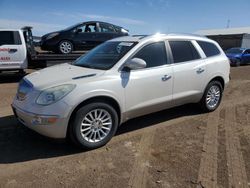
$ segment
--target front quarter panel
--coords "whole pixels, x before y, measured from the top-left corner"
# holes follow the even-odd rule
[[[105,75],[101,78],[90,81],[92,82],[88,82],[80,83],[84,81],[81,79],[79,79],[76,84],[77,85],[75,89],[68,95],[63,99],[65,103],[72,107],[71,114],[77,106],[83,102],[91,98],[103,96],[101,97],[109,97],[113,99],[119,104],[121,113],[121,118],[125,110],[124,107],[124,89],[122,86],[121,79],[119,74],[117,71],[117,74],[109,75]]]

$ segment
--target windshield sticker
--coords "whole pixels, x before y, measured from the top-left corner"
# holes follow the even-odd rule
[[[119,43],[119,46],[125,46],[129,47],[133,45],[133,43],[131,42],[123,42]]]

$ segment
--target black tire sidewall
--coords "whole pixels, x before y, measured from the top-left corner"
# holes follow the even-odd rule
[[[204,111],[209,112],[211,112],[217,109],[219,106],[221,102],[223,94],[223,91],[221,83],[218,81],[211,81],[207,86],[202,99],[201,102],[203,104],[201,104]],[[217,104],[214,108],[210,108],[207,104],[206,100],[207,94],[209,90],[213,85],[214,87],[214,85],[218,86],[220,90],[220,98]]]
[[[84,106],[77,111],[76,114],[72,127],[72,132],[74,139],[73,141],[83,148],[90,149],[94,149],[102,146],[109,142],[111,138],[115,135],[118,125],[118,117],[117,113],[113,107],[107,104],[97,102],[99,103],[91,103]],[[85,115],[89,112],[97,108],[106,110],[111,115],[112,121],[112,126],[110,131],[108,135],[102,140],[96,143],[91,143],[85,140],[82,136],[80,130],[81,123]]]
[[[73,42],[71,42],[67,40],[64,40],[60,42],[58,46],[58,52],[62,54],[69,54],[73,52],[74,47],[72,43]],[[66,42],[70,44],[71,46],[71,51],[68,53],[64,53],[62,52],[60,47],[63,42]]]

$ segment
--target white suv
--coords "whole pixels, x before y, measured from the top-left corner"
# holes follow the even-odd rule
[[[73,141],[86,148],[97,148],[107,143],[115,133],[120,124],[132,118],[180,105],[188,103],[199,103],[204,111],[213,111],[219,106],[224,88],[229,81],[230,68],[228,59],[217,43],[205,37],[189,35],[158,34],[150,36],[131,36],[118,38],[105,42],[78,59],[72,64],[63,64],[41,70],[28,75],[20,82],[17,94],[12,104],[15,115],[23,124],[43,135],[54,138],[65,138],[69,136]]]

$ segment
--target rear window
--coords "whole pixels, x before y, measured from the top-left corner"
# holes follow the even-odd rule
[[[103,32],[115,32],[115,30],[113,26],[109,24],[100,23],[100,31]]]
[[[200,59],[200,56],[197,51],[193,45],[190,41],[169,41],[169,42],[171,49],[173,57],[174,63],[177,63],[189,61],[193,60]]]
[[[207,57],[209,57],[213,56],[218,55],[220,54],[220,50],[217,48],[215,44],[208,42],[201,41],[197,41],[197,42],[200,46],[204,52]]]
[[[0,45],[20,45],[21,43],[21,41],[20,36],[18,31],[0,31]]]

